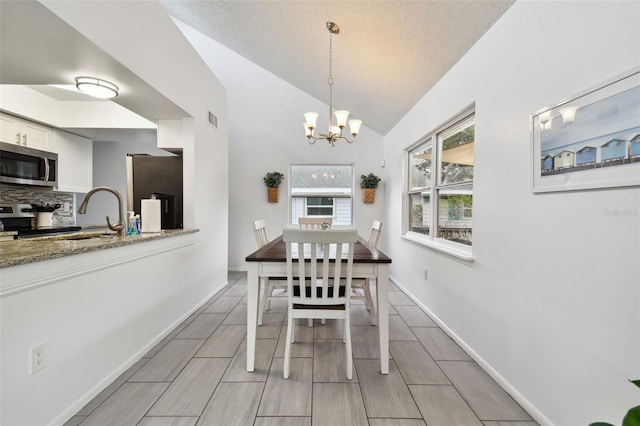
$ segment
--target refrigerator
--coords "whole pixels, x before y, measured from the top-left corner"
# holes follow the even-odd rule
[[[141,199],[155,199],[161,200],[161,229],[178,229],[183,228],[183,164],[181,156],[154,156],[146,154],[127,154],[126,160],[127,182],[127,211],[133,211],[137,214],[141,214]]]

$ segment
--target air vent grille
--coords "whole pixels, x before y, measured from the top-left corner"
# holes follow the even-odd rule
[[[216,128],[218,127],[218,121],[217,117],[213,114],[214,113],[208,112],[208,120],[211,125]]]

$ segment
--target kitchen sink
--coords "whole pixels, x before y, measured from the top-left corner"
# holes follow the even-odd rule
[[[112,236],[105,236],[85,235],[78,235],[76,236],[62,237],[59,239],[70,240],[84,240],[98,238],[108,237],[110,238]]]
[[[115,233],[98,233],[92,232],[94,233],[85,233],[69,235],[62,235],[54,237],[55,240],[60,240],[75,241],[82,240],[99,239],[97,238],[104,239],[108,239],[116,237],[118,235]]]

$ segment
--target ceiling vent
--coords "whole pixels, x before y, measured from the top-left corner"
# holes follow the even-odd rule
[[[209,112],[208,113],[208,121],[213,127],[217,128],[218,126],[218,120],[216,116],[213,113]]]

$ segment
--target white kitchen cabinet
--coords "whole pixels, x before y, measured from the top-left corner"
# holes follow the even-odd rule
[[[6,114],[0,113],[0,141],[13,144],[21,144],[21,123],[14,117]]]
[[[51,152],[55,152],[52,147],[53,141],[53,129],[49,127],[27,120],[4,113],[0,113],[0,141],[20,145]]]
[[[93,144],[91,139],[86,138],[60,130],[54,128],[53,133],[53,146],[58,155],[58,191],[81,193],[87,193],[93,188]]]

